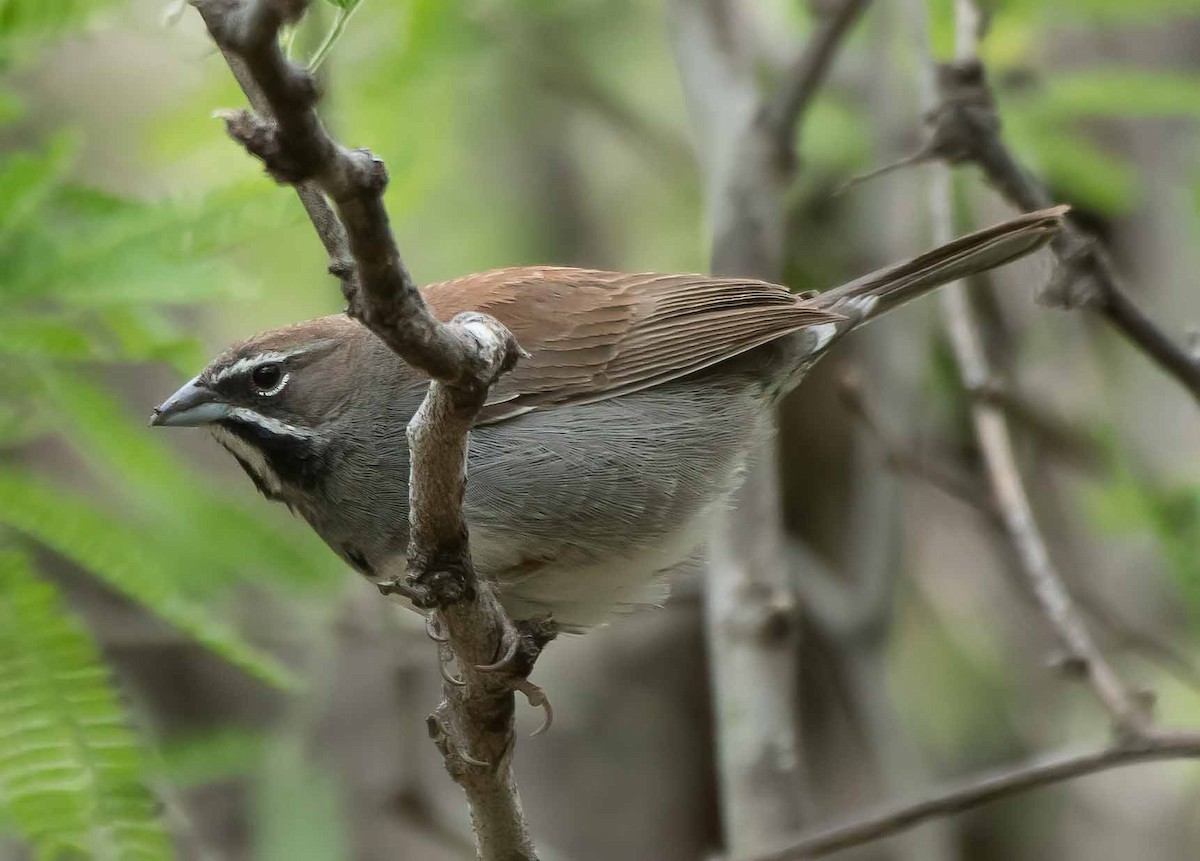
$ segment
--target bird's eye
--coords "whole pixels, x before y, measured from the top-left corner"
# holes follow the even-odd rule
[[[251,373],[251,385],[257,394],[267,396],[277,394],[283,387],[287,380],[287,376],[279,363],[267,363],[257,366]]]

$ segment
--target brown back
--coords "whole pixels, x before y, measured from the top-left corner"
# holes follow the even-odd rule
[[[750,279],[718,279],[702,275],[632,274],[558,267],[521,267],[485,272],[427,286],[422,293],[436,315],[444,321],[466,310],[483,311],[505,323],[532,357],[520,361],[515,370],[498,381],[479,422],[493,422],[541,407],[594,401],[636,391],[687,375],[745,352],[803,327],[842,319],[839,315],[800,304],[784,287]]]

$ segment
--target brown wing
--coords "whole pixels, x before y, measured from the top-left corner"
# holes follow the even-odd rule
[[[669,381],[732,357],[806,326],[843,319],[835,313],[797,306],[795,297],[782,287],[754,280],[717,279],[701,275],[630,274],[559,267],[525,267],[490,271],[428,286],[422,292],[438,319],[447,320],[461,311],[479,310],[504,322],[531,355],[497,383],[478,421],[487,424],[539,408],[582,403],[613,397]]]

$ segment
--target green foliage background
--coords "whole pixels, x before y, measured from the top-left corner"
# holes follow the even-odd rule
[[[214,346],[198,333],[235,334],[335,309],[337,292],[323,273],[321,252],[290,193],[272,186],[207,116],[212,109],[242,102],[222,65],[190,39],[202,83],[172,97],[137,137],[135,162],[160,179],[152,194],[90,183],[76,115],[31,123],[20,81],[49,58],[68,63],[77,34],[127,26],[128,9],[107,0],[0,0],[0,589],[0,823],[44,858],[162,859],[172,852],[150,785],[192,786],[231,771],[260,770],[261,859],[346,857],[335,802],[292,738],[264,740],[232,730],[190,739],[158,739],[132,715],[85,626],[63,596],[63,570],[82,572],[263,683],[291,693],[304,685],[303,674],[281,657],[286,651],[238,622],[236,604],[249,590],[301,608],[322,608],[345,572],[308,532],[143,428],[150,390],[164,392],[202,366]],[[704,267],[700,193],[688,155],[687,127],[657,4],[632,0],[489,2],[341,0],[296,34],[291,51],[300,55],[346,24],[327,60],[329,120],[349,144],[369,143],[392,167],[387,201],[413,268],[423,282],[482,268],[549,259],[634,269],[693,270]],[[1030,82],[1024,72],[1041,65],[1062,22],[1118,33],[1200,11],[1195,0],[1067,0],[999,2],[986,50],[1011,145],[1066,199],[1103,218],[1127,213],[1143,199],[1138,174],[1091,135],[1096,123],[1119,117],[1200,119],[1200,75],[1135,67],[1078,67]],[[1200,618],[1200,486],[1186,476],[1168,485],[1144,478],[1112,444],[1112,465],[1088,499],[1096,524],[1151,540],[1194,618]],[[875,159],[862,99],[835,90],[822,96],[805,130],[803,190],[812,191],[868,168]],[[555,197],[565,192],[602,227],[587,245],[561,219]],[[553,170],[570,147],[587,153],[587,171],[564,178]],[[936,46],[950,44],[949,2],[933,2]],[[975,717],[934,715],[948,735],[973,730]],[[304,831],[275,820],[282,809],[309,826]],[[1200,202],[1199,160],[1190,166],[1194,198]],[[835,265],[819,259],[806,267],[822,273]],[[798,34],[809,23],[793,9]]]

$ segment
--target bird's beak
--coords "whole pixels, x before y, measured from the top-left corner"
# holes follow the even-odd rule
[[[198,376],[186,383],[155,409],[149,422],[150,426],[198,426],[213,423],[229,415],[230,406],[219,401],[219,395],[201,382]]]

